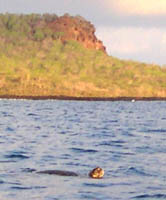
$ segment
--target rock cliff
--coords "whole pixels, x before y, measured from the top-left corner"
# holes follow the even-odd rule
[[[102,41],[98,40],[96,36],[95,35],[95,28],[90,22],[86,21],[83,17],[79,16],[73,17],[69,15],[63,15],[65,16],[58,17],[53,21],[48,24],[48,27],[54,31],[55,33],[55,37],[59,37],[61,40],[61,41],[65,43],[68,40],[75,40],[83,44],[84,47],[99,50],[101,50],[106,53],[106,49],[103,44]]]

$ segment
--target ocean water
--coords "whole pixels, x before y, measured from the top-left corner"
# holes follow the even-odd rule
[[[0,100],[0,200],[82,200],[86,199],[91,200],[143,200],[166,199],[166,102],[162,101],[157,101],[153,102],[149,101],[127,102],[120,101],[114,102],[62,101],[56,100],[40,100],[36,101],[30,100]],[[74,171],[80,175],[77,177],[66,177],[54,175],[39,174],[30,169],[38,170],[55,169]],[[92,179],[87,176],[88,172],[96,166],[101,166],[105,171],[104,179]]]

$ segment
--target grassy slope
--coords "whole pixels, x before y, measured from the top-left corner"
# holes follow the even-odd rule
[[[58,40],[55,41],[48,39],[40,42],[29,40],[23,40],[18,44],[12,44],[5,46],[5,42],[1,39],[0,44],[0,95],[32,95],[36,96],[43,95],[56,95],[79,96],[110,97],[127,96],[150,97],[166,97],[166,70],[158,66],[150,65],[144,65],[146,64],[130,61],[124,61],[106,55],[100,51],[84,49],[79,43],[72,41],[68,41],[68,43],[64,45]]]

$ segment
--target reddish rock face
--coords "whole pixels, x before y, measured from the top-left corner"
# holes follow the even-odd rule
[[[106,53],[106,49],[103,44],[102,41],[98,40],[96,36],[95,35],[95,29],[93,25],[92,24],[81,17],[72,17],[68,15],[64,15],[64,16],[58,18],[48,24],[48,27],[54,31],[55,33],[55,37],[58,37],[64,42],[68,40],[75,40],[83,44],[84,47],[98,50],[102,50],[105,54]]]

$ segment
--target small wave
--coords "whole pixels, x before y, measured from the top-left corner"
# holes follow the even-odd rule
[[[13,117],[13,115],[12,115],[7,112],[2,112],[3,117]]]
[[[39,116],[34,113],[28,113],[27,116]]]
[[[14,132],[16,130],[10,127],[8,127],[7,126],[6,131],[10,132]]]
[[[100,184],[96,183],[97,184],[93,183],[84,183],[84,186],[92,187],[96,187],[103,188],[109,186],[110,186],[110,184],[108,185],[104,184]]]
[[[4,184],[5,182],[1,180],[0,179],[0,184]]]
[[[30,156],[26,156],[25,153],[26,152],[21,152],[17,151],[19,152],[15,151],[17,152],[12,152],[4,156],[5,158],[10,159],[28,159],[29,157]]]
[[[131,134],[131,130],[129,131],[130,130],[126,131],[123,131],[123,135],[130,137],[136,137],[136,135],[132,133]],[[132,130],[133,132],[133,129]]]
[[[111,120],[107,122],[111,123],[117,123],[119,121],[117,120]]]
[[[147,173],[140,169],[136,169],[135,167],[131,167],[127,170],[127,174],[133,174],[134,173],[136,175],[148,176],[152,176],[152,175]]]
[[[0,163],[13,163],[17,161],[11,160],[0,160]]]
[[[148,129],[145,131],[143,132],[152,133],[166,133],[166,129]]]
[[[30,187],[16,186],[12,186],[11,189],[18,190],[26,190],[39,189],[44,189],[48,187],[42,186],[38,186]]]
[[[134,155],[135,155],[135,153],[129,152],[125,152],[121,151],[123,152],[119,151],[107,151],[110,153],[115,157],[123,156]]]
[[[97,150],[89,149],[73,148],[70,149],[73,151],[74,151],[82,153],[94,153],[99,152]]]
[[[31,187],[24,187],[12,186],[11,189],[20,190],[29,190],[33,188]]]
[[[119,147],[123,147],[123,145],[125,142],[121,140],[117,140],[115,141],[105,141],[100,143],[99,145],[104,146],[112,146]]]
[[[152,200],[155,199],[153,200],[160,199],[166,199],[166,195],[164,194],[160,194],[150,195],[146,194],[144,195],[140,195],[133,198],[134,199],[148,199]]]
[[[25,168],[21,171],[26,172],[33,172],[37,170],[35,169],[29,168]]]
[[[28,159],[29,157],[21,154],[15,155],[16,154],[12,154],[10,155],[6,155],[5,158],[15,158],[24,159]]]

